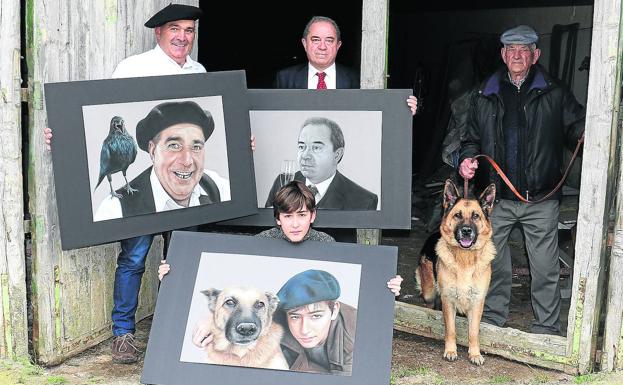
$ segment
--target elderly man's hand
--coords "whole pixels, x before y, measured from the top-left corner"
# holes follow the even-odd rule
[[[53,135],[52,134],[52,129],[48,127],[47,127],[43,129],[45,143],[48,151],[51,150],[51,140]]]
[[[254,135],[252,133],[250,140],[250,144],[252,152],[254,152],[256,149],[256,139]]]
[[[403,280],[403,279],[400,275],[396,275],[395,277],[391,279],[387,282],[387,286],[394,295],[397,296],[400,294],[401,284]]]
[[[200,348],[204,348],[213,341],[213,336],[210,331],[212,323],[210,317],[206,317],[206,319],[196,324],[192,336],[192,341],[194,345]]]
[[[476,159],[470,158],[465,158],[459,167],[459,173],[462,177],[466,179],[472,179],[478,167],[478,162]]]
[[[411,111],[412,115],[415,115],[417,111],[417,99],[415,96],[411,95],[412,96],[409,96],[407,100],[406,99],[407,104]]]

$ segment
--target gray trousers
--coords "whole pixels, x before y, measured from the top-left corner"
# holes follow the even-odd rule
[[[512,274],[511,256],[508,241],[511,230],[516,223],[522,224],[531,272],[531,296],[534,319],[531,332],[535,333],[560,334],[560,298],[559,277],[560,273],[558,239],[559,202],[555,199],[536,204],[527,204],[518,201],[500,200],[494,207],[491,219],[493,230],[493,239],[498,253],[492,263],[492,277],[484,308],[483,317],[484,321],[500,326],[504,325],[508,317],[511,294]]]

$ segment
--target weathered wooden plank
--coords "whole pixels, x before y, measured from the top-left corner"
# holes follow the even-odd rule
[[[606,254],[605,239],[608,218],[612,203],[612,188],[616,180],[615,167],[617,160],[616,146],[618,133],[617,128],[617,117],[615,108],[618,104],[615,95],[617,87],[617,64],[620,59],[619,44],[621,17],[621,1],[596,0],[594,4],[593,17],[593,27],[586,124],[586,137],[583,155],[582,180],[580,194],[576,243],[572,302],[569,314],[567,356],[578,356],[578,368],[580,373],[589,372],[593,367],[595,358],[596,342],[602,300]]]
[[[388,11],[388,0],[363,0],[362,15],[361,68],[360,84],[362,89],[381,89],[386,88],[386,72]],[[381,238],[381,229],[357,229],[357,244],[379,245]]]
[[[501,328],[481,322],[480,329],[480,342],[481,350],[487,353],[494,354],[510,359],[530,364],[563,371],[575,374],[575,360],[566,356],[566,338],[555,336],[531,334],[510,328]],[[400,330],[440,340],[444,340],[444,324],[442,312],[400,302],[395,303],[395,313],[394,328]],[[457,331],[457,343],[466,347],[468,343],[467,330],[467,319],[458,315],[456,319]]]
[[[115,244],[87,248],[65,252],[61,252],[50,153],[44,149],[42,130],[46,123],[41,84],[48,82],[108,78],[119,61],[126,57],[152,48],[156,44],[153,31],[144,27],[144,22],[157,11],[168,4],[168,0],[103,1],[91,0],[85,1],[27,0],[26,23],[28,53],[29,83],[33,91],[29,101],[30,123],[29,192],[33,242],[33,306],[34,310],[33,339],[35,353],[40,363],[54,364],[110,336],[110,315],[112,307],[112,288],[119,245]],[[151,249],[142,288],[137,320],[153,313],[157,288],[157,278],[154,272],[162,254],[162,240],[158,237]],[[176,3],[198,5],[198,0],[183,0]]]
[[[623,368],[623,359],[622,355],[623,344],[621,344],[623,336],[623,280],[620,279],[623,275],[623,166],[623,152],[619,152],[619,166],[618,189],[616,198],[614,234],[610,257],[607,302],[605,325],[600,368],[605,371],[610,371]],[[621,63],[619,63],[617,85],[621,80]],[[619,43],[621,53],[623,43],[621,40]],[[621,94],[617,92],[618,100],[621,100]],[[623,125],[619,120],[619,127],[623,130]]]
[[[361,89],[381,89],[386,88],[386,73],[387,69],[386,62],[387,52],[388,0],[363,0],[362,23],[361,60]]]
[[[0,317],[0,357],[11,358],[28,355],[28,335],[26,311],[25,250],[23,225],[24,211],[23,194],[21,108],[20,38],[20,0],[10,0],[0,2],[0,67],[0,279],[0,302],[1,306]]]

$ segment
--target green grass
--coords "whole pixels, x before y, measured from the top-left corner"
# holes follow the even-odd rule
[[[428,377],[432,376],[435,377],[431,379],[433,385],[438,385],[442,384],[444,380],[438,374],[434,372],[429,368],[425,367],[407,368],[398,368],[393,371],[390,378],[390,385],[396,385],[398,379],[408,377]]]
[[[499,375],[501,376],[496,376],[490,379],[489,383],[492,384],[504,384],[508,383],[512,381],[512,379],[510,376],[506,375]]]
[[[53,385],[57,385],[64,384],[68,382],[64,377],[60,376],[49,376],[47,379],[47,384]]]
[[[593,373],[591,373],[584,375],[580,375],[576,377],[575,376],[574,383],[577,384],[585,384],[600,380],[602,377],[602,375]]]

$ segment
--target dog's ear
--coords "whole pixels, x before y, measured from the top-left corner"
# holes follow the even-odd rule
[[[489,217],[493,208],[494,200],[495,202],[496,189],[495,184],[490,184],[482,193],[479,198],[480,205],[483,211]]]
[[[270,292],[265,292],[265,294],[268,300],[267,309],[268,307],[268,312],[269,314],[273,314],[276,310],[280,301],[278,297],[274,294]]]
[[[455,205],[458,200],[459,196],[458,190],[454,183],[448,178],[445,183],[443,199],[443,203],[444,213],[450,209]]]
[[[204,290],[200,292],[205,295],[208,301],[208,306],[210,311],[214,312],[216,308],[216,304],[217,300],[218,297],[221,292],[221,290],[213,288],[209,288],[211,289]]]

